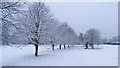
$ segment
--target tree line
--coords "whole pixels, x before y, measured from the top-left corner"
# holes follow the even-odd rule
[[[0,7],[2,15],[1,20],[2,18],[2,45],[9,45],[13,46],[10,44],[20,44],[18,45],[19,47],[24,46],[26,46],[21,44],[33,44],[35,47],[35,55],[38,56],[38,47],[39,45],[43,45],[50,44],[51,45],[53,50],[55,45],[60,45],[60,49],[61,49],[61,45],[68,45],[77,44],[78,40],[78,37],[74,31],[67,23],[68,22],[61,22],[53,16],[51,12],[50,11],[49,6],[48,6],[43,2],[1,2],[0,5]]]

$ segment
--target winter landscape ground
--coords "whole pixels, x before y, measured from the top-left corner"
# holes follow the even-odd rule
[[[8,46],[3,47],[3,66],[118,66],[118,46],[116,45],[112,46],[114,45],[98,45],[100,46],[96,45],[95,48],[96,49],[84,49],[84,46],[80,45],[72,46],[69,48],[64,49],[60,50],[59,49],[58,47],[54,47],[57,48],[53,51],[49,48],[51,47],[45,46],[39,46],[39,56],[37,57],[34,56],[34,46],[30,45],[31,46],[27,46],[23,48],[22,49]]]
[[[0,44],[0,67],[2,67],[2,48]]]

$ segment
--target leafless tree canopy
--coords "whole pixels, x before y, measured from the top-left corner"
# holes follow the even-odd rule
[[[100,31],[96,29],[90,29],[86,32],[85,37],[86,35],[86,42],[90,43],[91,44],[99,44],[100,42],[100,37],[101,39],[100,32]]]
[[[0,7],[2,15],[1,20],[2,18],[2,38],[3,44],[8,44],[6,45],[14,44],[40,44],[38,45],[47,44],[51,44],[51,42],[57,45],[58,44],[77,44],[78,40],[78,36],[77,36],[72,28],[66,23],[62,23],[51,14],[49,7],[45,3],[41,2],[1,2],[0,5]],[[20,46],[22,45],[18,45]]]

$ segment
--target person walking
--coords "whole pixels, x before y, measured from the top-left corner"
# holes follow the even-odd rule
[[[88,41],[85,45],[86,48],[84,49],[88,49]]]

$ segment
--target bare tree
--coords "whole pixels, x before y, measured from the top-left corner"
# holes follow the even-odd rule
[[[86,33],[86,35],[87,41],[92,48],[94,48],[94,44],[99,44],[100,40],[100,31],[96,29],[89,29]]]
[[[48,6],[44,5],[46,4],[42,2],[32,2],[34,3],[30,3],[28,9],[28,11],[25,17],[27,22],[28,22],[29,27],[31,28],[30,31],[32,35],[31,34],[31,38],[30,38],[35,47],[35,55],[38,56],[38,48],[39,44],[43,43],[41,41],[41,39],[43,39],[45,31],[47,30],[47,23],[49,23],[48,20],[51,16],[49,12],[49,10]]]
[[[19,29],[18,28],[15,23],[16,22],[18,21],[15,19],[15,15],[16,15],[22,12],[22,9],[21,8],[23,4],[24,3],[19,1],[17,2],[0,2],[0,10],[2,17],[1,15],[2,25],[2,44],[9,44],[9,40],[11,39],[9,33],[10,32],[12,31],[9,29],[12,29],[8,27],[12,26],[14,28],[15,26],[15,29]]]
[[[84,45],[83,44],[84,38],[84,34],[82,33],[80,33],[79,38],[80,44]]]
[[[108,42],[107,38],[103,38],[102,41],[103,45],[104,44]]]
[[[113,37],[112,38],[114,43],[117,42],[118,42],[118,38],[119,37],[115,36]]]
[[[46,32],[47,42],[51,44],[52,48],[52,50],[54,50],[54,46],[58,44],[59,40],[58,39],[57,34],[60,34],[57,32],[57,28],[59,24],[59,21],[57,19],[53,18],[51,18]]]
[[[60,50],[61,48],[61,44],[63,44],[65,50],[65,45],[68,45],[69,48],[69,45],[76,44],[78,43],[78,37],[75,33],[73,29],[68,25],[66,24],[68,23],[63,23],[59,25],[57,29],[57,31],[58,35],[57,33],[58,40],[60,41],[59,45],[60,43]]]

